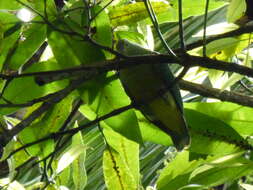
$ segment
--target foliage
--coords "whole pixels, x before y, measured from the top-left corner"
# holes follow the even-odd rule
[[[0,137],[0,189],[32,189],[61,190],[104,189],[117,190],[156,189],[160,190],[197,189],[217,189],[248,190],[253,188],[252,179],[253,161],[252,154],[253,114],[252,85],[253,81],[251,33],[253,25],[237,22],[242,20],[250,6],[249,1],[239,0],[224,1],[220,0],[184,0],[158,1],[160,2],[117,0],[92,1],[70,0],[66,1],[54,0],[1,0],[0,5]],[[138,111],[134,109],[118,77],[118,69],[136,64],[149,64],[150,60],[160,64],[169,63],[181,89],[185,115],[191,135],[191,146],[178,153],[174,147],[170,137],[150,122]],[[136,44],[137,49],[132,49],[132,57],[124,56],[119,50],[117,44],[122,38]],[[150,50],[151,55],[145,55],[137,50],[139,46]],[[22,11],[27,13],[30,18],[22,21]],[[182,76],[185,67],[188,71]]]

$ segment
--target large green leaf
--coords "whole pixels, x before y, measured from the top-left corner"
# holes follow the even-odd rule
[[[0,11],[0,57],[0,69],[4,69],[2,68],[7,65],[10,59],[13,55],[15,52],[16,47],[17,49],[19,39],[19,35],[22,24],[17,22],[18,20],[15,15],[5,11],[2,12]]]
[[[166,133],[161,130],[156,126],[149,121],[138,111],[136,111],[136,114],[138,119],[138,123],[140,127],[141,134],[143,139],[143,141],[153,142],[154,143],[163,145],[168,146],[174,145],[173,144],[173,143],[170,136],[169,137]]]
[[[230,4],[229,5],[227,13],[227,18],[228,22],[234,22],[244,15],[244,14],[246,10],[246,1],[244,0],[232,0]]]
[[[105,129],[104,132],[106,138],[111,148],[107,150],[105,150],[103,158],[103,165],[105,181],[106,185],[109,190],[134,190],[138,189],[140,177],[139,172],[139,147],[137,143],[130,141],[122,136],[116,133],[109,129]]]
[[[241,136],[232,127],[218,119],[214,117],[211,117],[205,114],[194,110],[186,109],[185,112],[186,119],[191,131],[192,140],[190,148],[190,151],[202,154],[217,155],[223,155],[241,150],[240,148],[247,149],[247,144]],[[244,146],[246,143],[246,147]]]
[[[229,155],[215,160],[199,167],[191,173],[190,179],[190,183],[195,184],[200,184],[205,187],[210,187],[219,185],[224,183],[227,181],[231,181],[235,179],[237,179],[252,172],[253,162],[242,157],[240,153],[239,154],[237,153],[238,154]]]
[[[167,189],[174,190],[178,190],[179,188],[184,186],[188,184],[188,180],[191,172],[201,164],[206,162],[205,161],[201,159],[199,160],[189,161],[189,152],[187,151],[183,151],[176,156],[175,160],[174,160],[170,163],[162,170],[157,182],[157,186],[158,190],[169,190]]]
[[[72,168],[73,175],[72,176],[75,187],[76,190],[83,190],[87,183],[87,175],[85,165],[86,153],[86,149],[85,144],[81,131],[80,131],[72,137],[72,146],[79,145],[80,145],[84,146],[83,151],[73,162],[71,166]],[[76,127],[79,125],[75,124],[75,128]]]
[[[197,111],[205,114],[218,119],[229,125],[241,136],[245,138],[252,135],[253,133],[253,120],[252,116],[253,112],[252,108],[247,107],[231,103],[225,102],[207,103],[201,102],[203,103],[186,103],[185,106],[187,108],[197,110]]]
[[[201,188],[195,187],[198,189],[203,189],[214,186],[222,184],[226,181],[237,179],[244,175],[251,173],[253,164],[252,161],[248,160],[243,157],[243,153],[238,153],[232,154],[222,157],[209,157],[205,160],[201,159],[192,161],[189,161],[189,152],[185,151],[178,154],[174,160],[165,167],[162,171],[157,183],[158,190],[166,190],[168,189],[173,190],[177,190],[183,187],[186,189],[192,185],[197,185]]]
[[[91,120],[95,118],[106,114],[116,109],[130,104],[130,101],[127,95],[126,95],[120,82],[115,74],[111,72],[112,73],[108,73],[106,79],[103,74],[102,76],[98,77],[93,81],[86,83],[83,88],[85,90],[82,94],[82,99],[88,104],[81,107],[80,111],[87,117]],[[133,110],[128,110],[114,117],[105,120],[105,124],[109,126],[119,133],[132,140],[142,143],[142,140],[137,120],[136,116]]]

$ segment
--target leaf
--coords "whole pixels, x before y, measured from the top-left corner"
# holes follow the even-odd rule
[[[110,20],[111,18],[111,23],[113,26],[130,25],[134,25],[137,23],[136,22],[140,21],[149,17],[148,13],[145,6],[143,2],[137,2],[135,3],[129,4],[121,6],[116,6],[110,9],[109,14]],[[170,6],[168,3],[162,2],[152,2],[152,6],[156,14],[158,14],[164,12],[169,11],[171,7]]]
[[[150,122],[138,111],[135,111],[136,114],[138,119],[138,123],[140,127],[141,134],[143,141],[148,142],[152,142],[158,144],[164,145],[165,146],[169,146],[173,145],[172,141],[169,135],[168,135]]]
[[[23,39],[19,42],[18,46],[10,60],[8,64],[8,67],[15,70],[19,69],[20,67],[30,59],[42,44],[45,40],[46,36],[46,26],[44,25],[32,24],[26,30],[22,32],[22,37]]]
[[[72,168],[73,181],[75,186],[75,190],[83,190],[85,187],[87,183],[87,175],[85,165],[86,153],[85,148],[84,150],[73,162],[71,166]],[[72,137],[72,146],[80,145],[85,146],[81,131],[80,131]],[[74,127],[78,127],[77,123],[76,122]]]
[[[190,183],[196,184],[200,184],[205,186],[208,187],[219,185],[224,183],[227,181],[229,181],[237,179],[245,175],[247,175],[252,172],[252,167],[253,165],[251,161],[246,160],[242,161],[241,160],[237,160],[227,165],[222,164],[219,166],[213,167],[204,172],[201,173],[197,175],[190,179]]]
[[[16,78],[11,81],[6,89],[4,93],[4,97],[8,100],[15,104],[24,103],[26,103],[36,98],[47,95],[47,94],[55,92],[61,89],[67,85],[66,81],[62,81],[48,84],[46,85],[40,86],[35,82],[34,77],[24,77],[22,78]],[[37,63],[38,64],[33,64],[30,68],[26,70],[27,74],[28,72],[45,71],[52,70],[60,68],[59,64],[54,60],[49,60],[49,61]],[[0,113],[7,114],[11,113],[19,109],[20,108],[0,108]],[[0,103],[7,103],[2,100],[0,100]]]
[[[188,103],[184,104],[186,109],[187,108],[197,110],[197,111],[205,114],[218,119],[222,121],[230,126],[241,136],[245,138],[252,135],[253,133],[253,126],[252,128],[253,121],[252,116],[253,112],[252,108],[247,107],[231,103],[225,102],[207,103],[201,102],[203,103]]]
[[[160,190],[169,190],[167,189],[174,190],[178,190],[179,188],[184,186],[188,184],[188,180],[190,172],[199,166],[200,164],[205,163],[205,161],[200,159],[201,160],[197,160],[189,161],[189,153],[188,151],[179,152],[175,159],[166,166],[161,172],[159,177],[157,181],[157,189]]]
[[[252,190],[253,189],[253,185],[244,183],[240,183],[240,186],[245,190]]]
[[[232,128],[232,127],[216,118],[194,110],[185,109],[185,114],[187,122],[190,128],[192,139],[190,150],[194,152],[202,154],[215,155],[223,155],[239,151],[245,149],[249,146],[245,140],[241,137],[239,133]],[[189,108],[188,103],[186,108]]]
[[[33,124],[21,131],[19,135],[20,140],[25,144],[31,142],[35,141],[51,133],[56,132],[60,129],[70,113],[72,108],[73,97],[74,96],[70,95],[69,96],[63,99],[63,100],[52,107],[42,116],[36,120]],[[31,155],[36,156],[45,156],[49,154],[53,151],[54,151],[54,141],[51,139],[44,142],[40,143],[33,146],[27,149]],[[32,109],[37,108],[37,106]]]
[[[112,111],[122,107],[130,104],[130,101],[127,95],[126,95],[120,82],[116,77],[117,77],[113,72],[109,72],[106,77],[102,75],[96,78],[96,79],[85,84],[82,89],[85,91],[81,92],[82,99],[88,104],[80,109],[80,110],[86,117],[91,116],[93,117],[89,117],[90,121],[96,117],[102,116]],[[109,118],[105,120],[105,124],[111,127],[112,129],[126,137],[137,142],[142,143],[142,140],[137,120],[136,116],[133,110],[128,110],[114,117]]]
[[[7,189],[10,190],[25,190],[24,186],[17,181],[16,180],[12,180],[8,178],[3,178],[1,179],[0,180],[0,187],[4,187],[7,186]]]
[[[78,144],[78,145],[73,146],[67,151],[63,154],[59,160],[57,165],[56,174],[59,174],[61,172],[70,165],[73,161],[77,159],[80,154],[84,152],[87,147],[83,145]]]
[[[4,37],[6,38],[1,39],[0,48],[0,53],[1,51],[0,58],[0,68],[2,69],[5,65],[13,50],[15,49],[16,45],[19,36],[20,28],[20,24],[18,27],[10,28],[9,28],[10,30],[5,31],[4,35],[8,35]],[[1,14],[0,16],[2,16]]]
[[[0,9],[17,9],[21,7],[21,5],[15,0],[9,0],[7,1],[0,1]]]
[[[190,185],[198,185],[204,189],[208,187],[216,186],[225,183],[225,181],[229,181],[237,179],[244,175],[249,174],[252,169],[252,161],[245,159],[243,154],[239,153],[228,155],[224,157],[207,157],[205,160],[201,159],[189,161],[189,152],[185,151],[178,154],[175,159],[166,166],[162,171],[158,179],[157,186],[159,190],[164,190],[171,189],[169,190],[188,189],[184,187],[190,187]]]
[[[227,21],[230,22],[234,22],[244,15],[244,14],[246,11],[246,1],[244,0],[232,0],[229,5],[227,13]]]
[[[104,7],[96,6],[95,6],[93,10],[95,16],[98,12],[99,13],[95,18],[91,24],[95,29],[96,30],[93,36],[92,37],[96,42],[102,45],[112,48],[112,40],[113,38],[110,24],[110,20],[108,15],[103,8]],[[102,12],[100,11],[103,10]],[[112,56],[111,54],[110,56]]]
[[[195,16],[204,14],[205,8],[206,0],[200,0],[196,1],[188,0],[184,0],[182,4],[182,8],[183,18],[187,18],[191,16]],[[167,22],[168,21],[178,21],[178,1],[176,0],[171,0],[170,3],[173,8],[173,11],[170,11],[169,14]],[[213,11],[211,10],[217,9],[225,5],[227,3],[224,1],[209,0],[209,7],[208,12]]]
[[[104,151],[103,160],[103,166],[105,182],[108,189],[114,190],[134,190],[138,189],[140,177],[139,172],[139,145],[134,142],[128,140],[122,136],[116,133],[109,129],[105,129],[104,132],[106,138],[111,148]]]

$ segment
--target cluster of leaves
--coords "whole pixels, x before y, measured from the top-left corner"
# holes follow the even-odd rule
[[[0,5],[0,85],[1,89],[0,106],[0,141],[2,158],[0,164],[0,189],[61,189],[106,189],[118,190],[155,189],[163,190],[194,189],[206,189],[224,184],[224,189],[251,189],[251,176],[253,167],[251,137],[253,130],[252,108],[227,102],[212,102],[213,100],[189,92],[181,91],[185,101],[185,116],[190,129],[192,140],[190,148],[181,152],[176,152],[169,136],[147,121],[139,111],[130,108],[130,101],[123,88],[115,71],[106,67],[113,60],[129,59],[115,50],[118,39],[126,39],[149,49],[164,53],[168,51],[160,40],[162,35],[169,47],[176,52],[184,53],[179,36],[178,22],[182,21],[178,15],[180,1],[174,0],[167,2],[151,2],[149,8],[142,2],[130,2],[126,0],[114,1],[106,0],[98,1],[67,0],[62,8],[57,7],[54,0],[1,0]],[[237,29],[237,25],[231,24],[242,17],[246,9],[245,0],[220,1],[210,0],[206,10],[206,0],[184,0],[182,4],[182,14],[184,30],[183,34],[186,46],[196,42],[204,35],[216,35]],[[237,63],[241,65],[251,67],[251,36],[249,32],[241,35],[222,38],[188,51],[190,55],[205,56],[217,60]],[[235,73],[197,67],[189,70],[183,79],[224,90],[241,92],[247,95],[251,94],[252,78]],[[24,10],[28,11],[32,20],[27,22],[19,21]],[[171,69],[176,73],[182,69],[177,65],[172,65]],[[155,19],[149,13],[153,11],[156,15]],[[156,21],[160,25],[153,25]],[[208,27],[203,29],[204,24]]]

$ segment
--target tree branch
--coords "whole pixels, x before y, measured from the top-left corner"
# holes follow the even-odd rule
[[[164,54],[160,54],[156,55],[133,56],[122,59],[118,59],[101,62],[95,63],[94,64],[71,68],[60,70],[49,71],[28,73],[18,74],[10,74],[8,75],[4,74],[0,74],[0,78],[8,80],[15,78],[29,77],[33,76],[44,77],[53,76],[57,78],[55,75],[63,75],[64,78],[71,76],[81,75],[88,78],[92,75],[92,76],[100,74],[108,71],[115,70],[124,69],[138,65],[143,64],[178,64],[183,66],[192,67],[198,66],[200,67],[219,70],[236,73],[247,76],[253,78],[253,69],[245,66],[239,65],[235,63],[222,61],[211,59],[207,57],[194,56],[186,54],[179,57],[179,60],[173,56]],[[63,79],[60,76],[58,80]]]
[[[207,87],[203,85],[198,84],[183,80],[182,80],[180,81],[179,82],[179,87],[184,90],[192,92],[192,93],[201,95],[205,97],[208,97],[218,99],[222,101],[226,101],[235,103],[241,105],[251,107],[253,107],[253,97],[251,96],[247,96],[239,93],[227,91],[227,90],[222,91],[218,89],[209,87]]]

